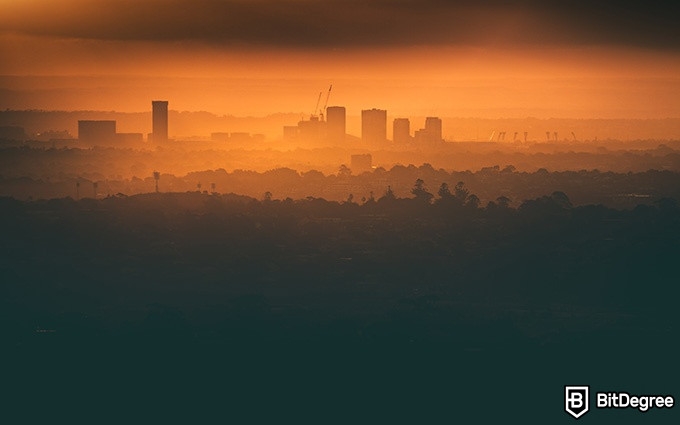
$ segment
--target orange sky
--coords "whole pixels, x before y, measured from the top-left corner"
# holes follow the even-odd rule
[[[386,108],[391,114],[496,117],[655,118],[680,117],[680,54],[668,35],[652,30],[664,15],[654,9],[646,26],[636,26],[624,19],[611,19],[592,24],[602,10],[579,3],[570,16],[555,1],[552,9],[539,2],[510,2],[512,7],[494,1],[484,8],[472,2],[448,2],[443,0],[388,2],[377,0],[350,3],[360,11],[338,13],[338,0],[286,0],[282,1],[154,0],[141,4],[124,0],[79,0],[57,2],[30,0],[23,2],[0,1],[0,76],[42,76],[28,79],[0,77],[0,108],[77,109],[145,111],[151,98],[168,99],[176,110],[207,110],[218,114],[261,115],[278,112],[311,113],[319,93],[334,85],[330,103],[347,106],[350,115],[371,107]],[[308,8],[312,17],[299,11]]]

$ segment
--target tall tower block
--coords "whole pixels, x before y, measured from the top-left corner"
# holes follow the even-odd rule
[[[380,146],[384,145],[387,139],[386,135],[387,125],[386,110],[374,109],[369,110],[362,110],[362,136],[363,142],[371,146]]]
[[[408,118],[395,118],[393,122],[393,142],[400,144],[406,144],[411,141],[410,128],[410,122]]]
[[[168,141],[168,101],[152,101],[152,135],[154,143],[163,143]]]
[[[346,111],[345,107],[339,106],[331,106],[326,108],[327,130],[327,134],[328,140],[332,143],[342,144],[345,140],[346,128]]]
[[[437,143],[443,141],[442,126],[442,120],[438,117],[426,117],[425,126],[425,130],[431,142]]]

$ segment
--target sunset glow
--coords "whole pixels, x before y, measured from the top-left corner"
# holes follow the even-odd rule
[[[313,105],[317,93],[330,83],[336,85],[332,100],[357,114],[362,108],[379,106],[399,115],[477,116],[482,117],[657,118],[678,117],[680,93],[680,57],[674,44],[656,24],[631,26],[610,17],[595,23],[599,7],[580,5],[569,11],[562,7],[522,2],[518,5],[478,6],[465,2],[351,2],[355,11],[345,13],[340,1],[205,1],[157,0],[142,3],[120,0],[55,2],[37,0],[22,2],[3,2],[0,6],[0,54],[4,59],[0,68],[1,108],[92,109],[138,112],[146,109],[149,98],[170,98],[175,109],[258,116],[279,112],[306,113]],[[577,12],[587,13],[587,20]]]

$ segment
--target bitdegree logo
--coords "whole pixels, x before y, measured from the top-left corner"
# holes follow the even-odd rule
[[[576,419],[580,418],[584,414],[589,410],[589,386],[565,386],[565,411],[571,415]]]
[[[665,408],[669,409],[673,407],[675,402],[674,397],[670,395],[632,395],[627,392],[595,392],[596,402],[596,408],[601,409],[635,409],[643,413],[655,408],[661,409]],[[579,386],[565,386],[565,411],[577,420],[589,411],[589,394],[590,386],[586,385]]]
[[[669,395],[664,396],[658,395],[639,395],[641,396],[631,395],[626,392],[597,392],[597,408],[616,408],[620,409],[631,408],[637,408],[639,411],[644,412],[651,408],[672,408],[674,405],[674,398]]]

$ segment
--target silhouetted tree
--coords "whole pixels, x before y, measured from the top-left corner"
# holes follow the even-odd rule
[[[266,191],[263,196],[263,200],[266,202],[271,202],[272,198],[272,193],[270,191]]]
[[[382,199],[392,200],[396,199],[396,197],[392,189],[391,190],[391,186],[388,185],[388,186]]]
[[[508,197],[502,196],[501,196],[497,198],[496,201],[499,206],[503,208],[509,208],[511,201]]]
[[[343,177],[349,177],[351,174],[351,169],[344,164],[342,164],[339,168],[338,172],[338,176]]]
[[[447,199],[453,196],[451,192],[450,191],[449,185],[445,182],[443,182],[440,186],[440,187],[438,191],[438,195],[443,199]]]
[[[415,199],[427,203],[429,203],[434,196],[426,190],[424,181],[422,179],[418,178],[415,182],[413,189],[411,191],[412,194],[415,195]]]
[[[572,208],[572,206],[571,202],[568,197],[564,192],[558,191],[556,191],[552,193],[551,197],[557,204],[563,208],[568,209]]]
[[[158,182],[160,178],[160,172],[156,171],[153,171],[153,175],[155,182],[155,190],[157,194],[159,191]]]
[[[464,182],[460,181],[456,184],[456,185],[454,189],[454,196],[461,204],[465,203],[466,200],[469,194],[469,190],[464,187]]]
[[[467,198],[465,205],[471,208],[477,209],[478,208],[480,203],[480,199],[474,194],[470,194]]]

